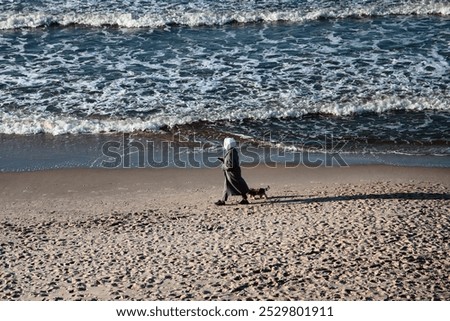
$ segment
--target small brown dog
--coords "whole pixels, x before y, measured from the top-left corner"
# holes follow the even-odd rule
[[[260,199],[264,197],[266,199],[268,198],[266,193],[270,188],[270,186],[265,187],[267,188],[250,188],[248,193],[247,193],[252,199],[256,199],[256,197],[257,195]]]

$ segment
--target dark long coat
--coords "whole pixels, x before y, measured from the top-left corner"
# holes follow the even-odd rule
[[[248,193],[249,189],[247,184],[243,178],[241,174],[241,169],[239,163],[239,158],[238,151],[234,148],[230,148],[224,158],[224,162],[221,168],[224,170],[225,180],[225,188],[229,196],[230,195],[242,195]]]

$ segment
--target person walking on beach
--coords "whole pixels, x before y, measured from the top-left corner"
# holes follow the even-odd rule
[[[232,138],[224,138],[224,147],[226,154],[223,160],[222,168],[224,172],[225,179],[223,196],[221,200],[214,203],[219,206],[224,205],[230,195],[241,195],[242,199],[239,204],[249,204],[247,198],[247,194],[249,190],[248,186],[241,174],[241,168],[240,168],[238,151],[236,149],[236,141]]]

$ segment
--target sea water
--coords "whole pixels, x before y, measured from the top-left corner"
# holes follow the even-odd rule
[[[326,151],[336,145],[343,154],[423,157],[425,166],[431,157],[438,157],[439,165],[450,166],[450,2],[441,0],[415,1],[345,0],[341,1],[307,0],[214,1],[204,0],[112,1],[80,0],[0,1],[0,160],[0,170],[36,168],[33,160],[43,147],[49,153],[66,154],[58,164],[51,155],[37,168],[85,166],[66,146],[68,141],[81,145],[105,140],[106,136],[126,133],[138,137],[171,133],[189,132],[188,137],[218,143],[225,135],[234,135],[246,141],[299,151]],[[15,159],[26,159],[19,166],[10,165]],[[94,144],[94,155],[101,149]]]

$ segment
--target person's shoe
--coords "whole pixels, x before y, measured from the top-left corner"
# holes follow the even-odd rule
[[[240,201],[239,204],[244,205],[250,204],[249,203],[247,199],[244,199]]]
[[[225,202],[221,200],[219,200],[213,204],[216,204],[214,205],[220,206],[225,205]]]

